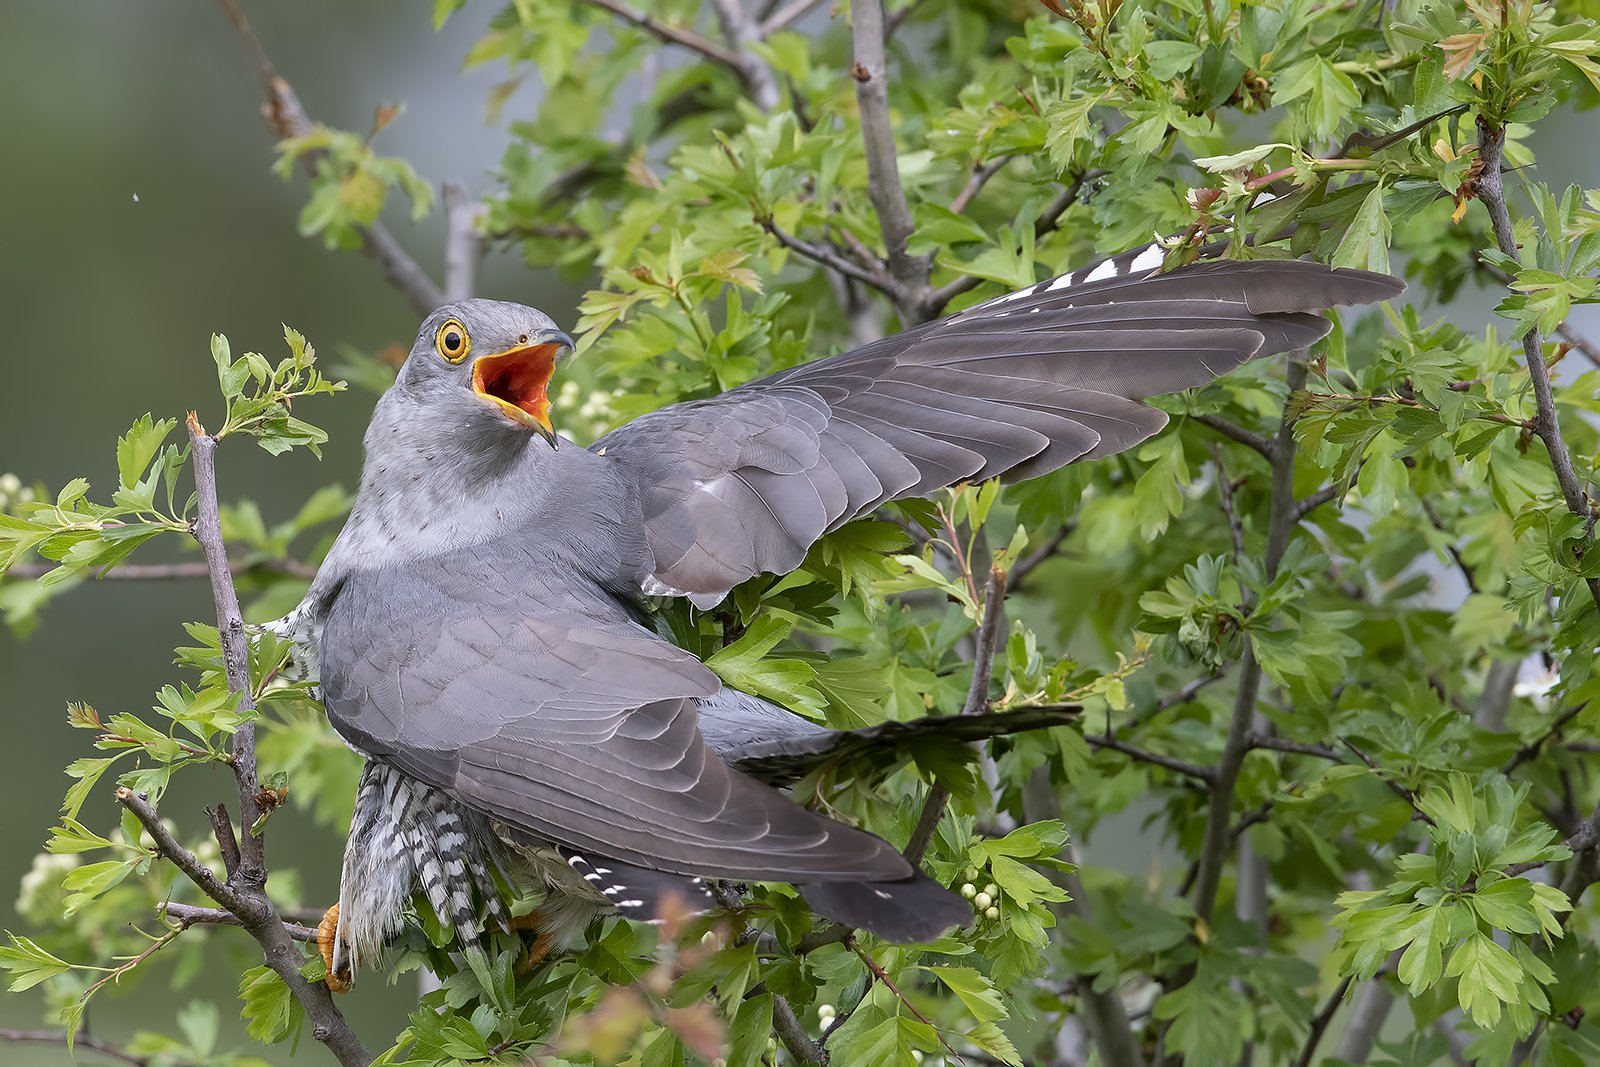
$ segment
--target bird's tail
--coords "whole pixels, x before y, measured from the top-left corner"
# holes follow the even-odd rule
[[[837,882],[806,884],[796,886],[814,911],[844,925],[866,930],[888,941],[910,943],[932,941],[952,927],[964,925],[974,918],[971,905],[918,870],[912,877],[897,881],[875,882]]]
[[[892,721],[861,729],[844,731],[811,730],[802,734],[746,743],[724,753],[724,758],[742,771],[774,784],[793,783],[826,761],[896,752],[925,739],[943,739],[955,742],[978,742],[1001,736],[1070,724],[1078,718],[1082,709],[1070,704],[967,715],[930,716],[910,721]]]

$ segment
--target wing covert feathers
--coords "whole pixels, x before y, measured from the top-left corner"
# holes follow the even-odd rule
[[[785,573],[800,564],[817,537],[893,498],[925,495],[961,481],[1032,478],[1079,459],[1101,458],[1134,446],[1161,429],[1167,417],[1140,400],[1202,385],[1257,356],[1304,348],[1328,333],[1327,308],[1386,300],[1404,291],[1403,282],[1385,275],[1300,261],[1213,261],[1159,274],[1160,250],[1144,249],[1043,282],[848,353],[792,368],[711,399],[671,406],[628,423],[595,444],[628,469],[644,500],[647,540],[655,562],[649,592],[677,592],[709,606],[742,580],[764,572]]]

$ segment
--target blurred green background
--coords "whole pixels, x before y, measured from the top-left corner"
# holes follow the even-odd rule
[[[216,384],[206,342],[213,331],[227,333],[236,349],[282,355],[281,322],[298,328],[329,358],[345,344],[369,351],[411,341],[417,318],[372,265],[356,255],[334,256],[294,232],[304,188],[270,175],[272,139],[261,122],[256,77],[219,8],[201,0],[140,0],[117,3],[6,0],[0,21],[0,300],[6,310],[0,405],[0,470],[55,486],[80,473],[103,485],[114,477],[113,440],[139,414],[216,416]],[[38,851],[66,783],[59,769],[87,749],[63,719],[65,701],[84,700],[107,712],[144,709],[158,686],[177,677],[169,661],[182,621],[210,615],[209,592],[200,582],[101,582],[48,606],[40,630],[24,641],[0,630],[8,741],[0,750],[0,925],[15,929],[14,888]],[[496,70],[460,71],[460,60],[497,5],[472,3],[439,34],[430,31],[431,0],[279,0],[246,8],[265,46],[314,119],[363,131],[378,103],[404,102],[407,112],[381,136],[381,152],[407,157],[430,182],[457,179],[483,192],[503,142],[502,129],[485,123],[483,101]],[[224,497],[255,497],[269,522],[288,517],[314,488],[335,480],[353,488],[372,394],[355,391],[306,405],[304,414],[333,436],[320,464],[301,451],[275,461],[242,441],[224,450],[219,463]],[[225,1048],[239,1034],[231,993],[239,969],[219,967],[175,994],[158,966],[130,994],[98,997],[90,1020],[95,1031],[121,1039],[143,1024],[162,1030],[191,998],[211,999],[223,1011]],[[305,871],[305,899],[325,903],[334,899],[340,841],[293,808],[276,820],[270,848]],[[1596,115],[1566,112],[1542,127],[1540,179],[1595,184]],[[570,328],[577,292],[504,256],[490,256],[481,285],[483,295],[539,304]],[[376,1047],[398,1029],[415,993],[370,982],[341,1003]],[[438,275],[443,225],[439,210],[415,228],[396,210],[390,224],[420,261]],[[190,784],[171,793],[164,809],[177,818],[198,820],[200,805],[227,797],[232,784],[219,769],[200,793]],[[1144,870],[1157,845],[1139,839],[1136,819],[1117,837],[1122,854],[1097,858]],[[69,1063],[61,1047],[0,1045],[0,1064]],[[40,1027],[36,999],[0,997],[0,1026]],[[1479,322],[1495,298],[1468,292],[1453,314]],[[110,825],[113,807],[105,790],[83,810],[90,825]],[[254,945],[242,935],[218,933],[236,952],[233,964],[246,962]],[[507,119],[526,111],[536,85],[507,102]],[[1577,321],[1600,332],[1592,306]]]
[[[219,6],[194,0],[111,3],[9,0],[0,9],[0,300],[10,324],[0,394],[0,470],[55,487],[81,473],[102,488],[115,478],[113,439],[139,414],[216,416],[219,402],[207,338],[223,331],[237,352],[254,348],[276,360],[284,354],[280,322],[299,328],[332,363],[343,344],[369,350],[411,342],[418,318],[366,259],[332,254],[294,232],[305,189],[270,174],[273,139],[262,122],[256,77]],[[0,631],[9,743],[0,747],[0,925],[16,931],[15,888],[41,846],[66,781],[59,768],[86,751],[86,737],[65,726],[64,701],[83,699],[104,711],[145,710],[158,686],[177,678],[170,650],[184,639],[179,623],[211,615],[209,592],[202,582],[104,582],[84,586],[46,608],[40,628],[24,641]],[[405,103],[407,112],[381,135],[381,151],[407,157],[429,181],[457,180],[484,192],[504,134],[484,122],[483,98],[497,71],[460,72],[460,61],[496,6],[472,5],[437,35],[430,30],[431,0],[278,0],[245,6],[260,38],[313,117],[339,127],[365,131],[379,103]],[[302,452],[275,461],[244,440],[225,448],[219,458],[222,495],[257,499],[269,523],[290,516],[314,489],[333,480],[353,488],[359,470],[360,438],[375,396],[357,389],[308,403],[302,413],[332,434],[321,464]],[[233,989],[240,968],[220,968],[175,994],[158,966],[128,994],[100,997],[90,1014],[93,1030],[123,1039],[141,1025],[171,1031],[173,1014],[192,998],[213,999],[222,1010],[225,1049],[239,1032]],[[274,825],[271,850],[302,868],[307,901],[334,900],[341,842],[293,809]],[[548,305],[569,326],[576,293],[523,269],[514,257],[490,257],[482,282],[483,294]],[[373,981],[343,1003],[379,1048],[399,1028],[416,992]],[[438,276],[443,225],[440,210],[413,228],[400,205],[389,222],[416,257]],[[162,807],[194,833],[202,804],[227,798],[232,786],[221,770],[197,773],[211,793],[179,787]],[[41,1027],[37,997],[0,996],[0,1027]],[[64,1048],[0,1044],[0,1064],[70,1063]],[[83,811],[90,825],[114,825],[113,805],[104,789]],[[242,964],[254,946],[242,935],[219,930],[207,935],[230,943]],[[299,1059],[321,1058],[308,1034]]]

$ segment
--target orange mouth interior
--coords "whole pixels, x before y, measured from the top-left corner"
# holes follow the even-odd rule
[[[560,345],[555,344],[540,344],[514,348],[502,353],[481,357],[475,362],[473,372],[473,388],[479,395],[498,403],[507,417],[530,426],[549,427],[549,402],[547,388],[553,374]]]

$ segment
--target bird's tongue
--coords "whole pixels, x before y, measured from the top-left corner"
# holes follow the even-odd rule
[[[549,343],[512,349],[507,352],[480,358],[474,366],[473,387],[481,395],[500,402],[509,417],[526,422],[517,412],[523,413],[541,424],[547,420],[550,405],[547,394],[547,387],[553,373],[558,346]]]

